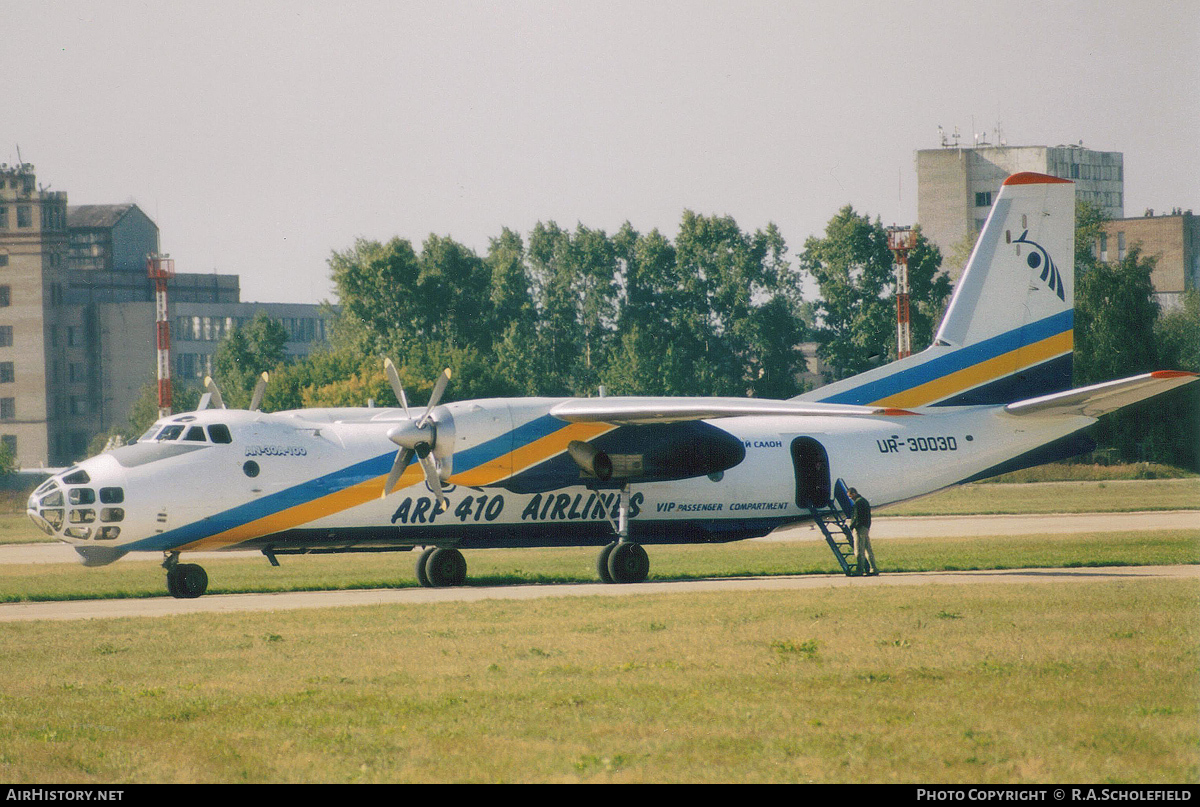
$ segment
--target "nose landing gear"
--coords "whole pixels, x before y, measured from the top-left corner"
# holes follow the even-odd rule
[[[208,575],[200,565],[187,563],[183,564],[178,563],[179,552],[173,552],[165,553],[163,566],[167,571],[166,579],[168,592],[175,598],[197,598],[205,593],[208,583]]]

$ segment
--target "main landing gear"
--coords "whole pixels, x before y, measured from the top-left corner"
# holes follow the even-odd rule
[[[466,561],[458,549],[431,547],[425,549],[418,558],[416,565],[416,574],[421,587],[443,587],[462,586],[466,580]]]
[[[201,565],[188,563],[182,564],[178,562],[179,552],[170,552],[165,555],[163,566],[167,571],[166,579],[168,591],[174,598],[197,598],[204,594],[208,585],[208,576]]]
[[[649,560],[646,552],[642,546],[629,540],[628,519],[630,496],[629,484],[624,484],[621,490],[617,524],[618,540],[604,547],[597,559],[597,573],[604,583],[640,583],[646,580],[649,570]]]
[[[648,576],[649,560],[645,549],[639,544],[627,541],[611,542],[601,550],[597,560],[597,572],[604,583],[637,583],[644,582]]]

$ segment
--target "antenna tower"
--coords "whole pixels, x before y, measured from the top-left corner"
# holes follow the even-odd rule
[[[172,411],[172,389],[170,373],[170,327],[168,315],[168,296],[167,292],[168,280],[175,275],[173,259],[166,255],[150,254],[147,258],[147,272],[155,287],[156,313],[157,376],[159,417],[170,415]]]
[[[916,232],[909,227],[891,226],[888,230],[888,247],[893,252],[897,283],[897,358],[903,358],[911,355],[910,301],[908,269],[908,253],[916,244]]]

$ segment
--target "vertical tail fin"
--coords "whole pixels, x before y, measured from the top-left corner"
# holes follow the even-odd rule
[[[1071,181],[1035,173],[1017,173],[1006,179],[951,299],[932,346],[922,352],[868,372],[806,393],[801,399],[844,403],[901,406],[1001,404],[1060,391],[1071,387],[1073,337],[1075,188]]]

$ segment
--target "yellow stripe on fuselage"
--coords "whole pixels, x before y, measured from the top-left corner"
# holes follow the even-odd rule
[[[181,547],[185,551],[203,549],[210,550],[223,548],[262,536],[290,529],[361,505],[379,497],[386,477],[382,475],[263,517]],[[565,451],[572,440],[586,441],[618,427],[605,423],[578,423],[569,425],[476,467],[450,477],[448,483],[476,487],[493,484]],[[423,471],[418,463],[406,468],[394,489],[399,490],[423,481]]]
[[[180,547],[181,550],[220,549],[262,536],[289,529],[365,503],[380,496],[387,475],[382,475],[335,492],[263,517],[226,531]],[[395,486],[396,490],[415,484],[424,478],[420,465],[414,463],[403,473]]]
[[[911,407],[927,405],[1069,352],[1073,349],[1073,331],[1069,330],[939,378],[871,403],[876,406]]]

